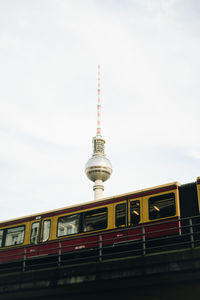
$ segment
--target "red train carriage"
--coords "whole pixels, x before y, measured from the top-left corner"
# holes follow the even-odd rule
[[[0,223],[0,263],[15,261],[26,259],[46,257],[52,257],[59,253],[63,255],[76,253],[82,250],[99,249],[99,244],[104,249],[113,249],[117,246],[122,246],[124,250],[137,248],[135,243],[144,239],[148,241],[159,240],[160,237],[175,236],[180,236],[182,232],[181,229],[180,217],[194,216],[199,214],[200,189],[200,177],[195,183],[180,185],[176,182],[165,185],[104,199],[84,204],[53,211]]]

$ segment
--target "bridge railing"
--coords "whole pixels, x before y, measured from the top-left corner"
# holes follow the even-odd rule
[[[149,255],[153,253],[162,253],[172,251],[179,249],[200,247],[200,215],[188,218],[183,218],[158,222],[147,224],[142,224],[136,227],[120,228],[111,231],[105,232],[94,233],[87,236],[88,241],[84,241],[84,235],[83,237],[83,242],[79,236],[78,241],[75,246],[74,242],[77,238],[62,239],[57,242],[53,248],[51,243],[45,244],[50,246],[49,251],[54,254],[48,255],[48,246],[39,250],[39,255],[31,257],[28,253],[29,246],[21,247],[15,252],[11,249],[6,251],[6,262],[0,262],[0,275],[9,272],[22,271],[24,272],[35,269],[58,267],[94,262],[100,262],[113,259],[118,259],[122,257],[136,257]],[[0,252],[0,261],[5,258],[3,252]],[[74,247],[78,250],[70,251]],[[65,245],[64,241],[68,241],[69,242]],[[95,243],[92,238],[95,236]]]

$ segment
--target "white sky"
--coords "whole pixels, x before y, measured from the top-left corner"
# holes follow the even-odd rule
[[[200,86],[200,0],[31,0],[0,0],[0,156],[0,220],[7,219],[89,201],[93,199],[92,183],[87,178],[84,172],[85,164],[92,154],[92,138],[96,133],[97,75],[97,65],[101,64],[102,84],[102,133],[106,141],[106,153],[113,165],[113,174],[105,184],[105,197],[128,192],[174,181],[185,183],[195,181],[200,174],[200,146],[199,142]]]

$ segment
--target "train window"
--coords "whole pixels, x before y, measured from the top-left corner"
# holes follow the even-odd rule
[[[75,215],[64,216],[60,218],[59,217],[58,224],[58,229],[57,233],[58,237],[75,234],[79,232],[80,218],[80,214],[73,214]]]
[[[139,223],[140,221],[140,201],[136,200],[137,201],[131,201],[130,204],[130,225],[135,225]]]
[[[9,246],[23,244],[24,240],[25,228],[25,226],[17,226],[19,227],[9,228],[6,231],[5,242],[5,246]]]
[[[125,226],[126,224],[126,203],[124,203],[116,205],[115,212],[115,221],[116,227],[118,227]]]
[[[175,215],[176,210],[175,209],[175,194],[173,193],[169,193],[167,194],[161,195],[149,198],[149,219],[151,220],[163,218]]]
[[[43,230],[42,241],[44,242],[48,241],[49,237],[50,237],[51,221],[52,220],[45,220],[43,224]]]
[[[32,224],[31,231],[31,237],[30,239],[32,244],[37,244],[39,243],[40,235],[40,222],[36,222]]]
[[[83,215],[83,228],[84,232],[88,232],[89,231],[105,229],[107,226],[107,219],[108,209],[106,208],[99,208],[101,209],[97,209],[85,212]]]
[[[3,235],[3,230],[0,230],[0,247],[2,247]]]

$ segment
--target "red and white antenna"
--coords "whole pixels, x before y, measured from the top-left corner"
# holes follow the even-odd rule
[[[98,97],[97,112],[97,136],[101,136],[101,91],[100,86],[101,88],[100,83],[100,65],[98,65],[98,90],[97,88],[98,93]]]

